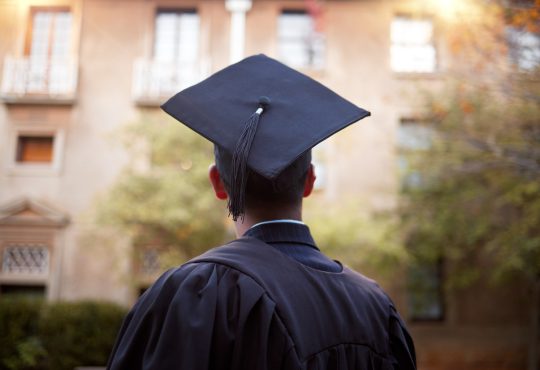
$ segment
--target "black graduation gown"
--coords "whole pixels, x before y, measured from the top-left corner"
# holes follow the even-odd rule
[[[213,249],[178,268],[167,271],[137,302],[126,318],[108,365],[111,370],[160,369],[242,369],[249,370],[301,369],[415,369],[415,357],[413,343],[391,301],[375,282],[345,267],[341,272],[327,272],[309,267],[287,256],[270,245],[253,237],[243,237],[224,246]]]

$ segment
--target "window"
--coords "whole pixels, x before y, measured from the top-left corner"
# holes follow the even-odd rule
[[[181,64],[191,64],[196,63],[198,58],[199,36],[199,17],[194,10],[185,11],[173,10],[159,10],[156,16],[155,27],[154,60],[162,62],[173,62]]]
[[[160,260],[160,253],[157,246],[148,246],[141,250],[137,250],[135,264],[136,277],[137,279],[136,294],[140,297],[148,289],[163,270],[163,267]]]
[[[304,11],[292,11],[288,10],[282,12],[278,19],[278,51],[279,59],[286,64],[296,68],[310,68],[319,69],[323,67],[324,63],[324,52],[325,46],[323,37],[320,33],[316,31],[314,19],[310,15]]]
[[[408,292],[408,312],[411,320],[418,321],[444,320],[444,308],[442,278],[442,259],[434,263],[427,262],[413,266],[409,269],[408,278],[409,291]]]
[[[409,315],[411,319],[419,321],[442,320],[444,316],[444,306],[442,281],[443,277],[442,270],[444,261],[440,260],[435,262],[429,261],[418,262],[408,270],[408,295]],[[413,163],[416,156],[424,156],[428,150],[432,147],[435,136],[435,132],[429,122],[412,119],[402,119],[398,127],[396,139],[398,156],[397,160],[401,179],[402,189],[414,189],[422,186],[424,181],[421,171],[415,168]]]
[[[435,71],[436,67],[436,52],[433,40],[433,24],[431,20],[427,19],[418,19],[405,16],[396,16],[391,23],[391,48],[390,52],[391,60],[391,67],[393,71],[407,73],[430,73]]]
[[[410,119],[402,119],[398,127],[396,140],[398,152],[397,163],[398,169],[400,173],[402,186],[412,188],[421,186],[422,182],[421,172],[413,168],[412,162],[417,155],[422,155],[422,153],[430,149],[434,138],[434,133],[433,129],[428,123]]]
[[[39,60],[44,61],[50,59],[66,58],[70,53],[72,16],[68,9],[48,10],[42,10],[38,8],[33,11],[31,33],[29,49],[29,54],[32,60],[38,61]]]
[[[199,57],[199,42],[200,33],[199,16],[195,10],[161,9],[156,13],[154,35],[154,41],[152,58],[139,58],[135,61],[133,79],[133,95],[138,104],[160,105],[165,98],[200,81],[206,73],[205,68]]]
[[[0,296],[8,295],[10,296],[38,298],[44,298],[46,295],[46,289],[45,285],[37,285],[39,284],[30,285],[6,284],[0,284]]]
[[[64,229],[69,222],[69,215],[54,208],[49,204],[26,198],[18,198],[4,204],[0,204],[0,261],[0,300],[2,295],[6,294],[53,298],[59,296],[60,288],[58,277],[58,272],[62,271],[62,260],[58,258],[61,252]]]
[[[53,127],[40,127],[39,129],[33,126],[22,126],[15,127],[10,136],[9,147],[5,148],[9,154],[7,157],[11,174],[20,175],[52,175],[59,174],[62,166],[62,154],[64,146],[64,130]]]
[[[53,158],[53,152],[54,136],[18,136],[17,147],[16,160],[18,163],[35,162],[51,163]]]
[[[134,269],[139,278],[140,278],[146,282],[152,280],[158,276],[160,272],[162,272],[161,254],[157,246],[150,246],[142,248],[136,248],[135,261]]]
[[[141,271],[142,275],[147,276],[154,276],[160,272],[160,267],[159,254],[157,250],[152,249],[142,252]]]
[[[45,244],[41,243],[7,242],[0,250],[1,265],[0,270],[0,297],[5,295],[44,298],[46,294],[46,287],[49,274],[49,247]]]
[[[36,8],[32,14],[32,20],[29,43],[27,50],[29,58],[29,76],[27,90],[30,93],[60,93],[65,91],[71,89],[71,75],[68,71],[71,62],[68,60],[71,54],[71,42],[72,16],[68,9],[43,9]]]
[[[3,249],[2,264],[2,273],[5,274],[15,275],[20,274],[29,274],[44,275],[48,274],[49,264],[49,250],[47,246],[43,244],[9,244]]]
[[[507,29],[507,36],[509,47],[509,56],[512,63],[517,66],[517,68],[523,71],[531,71],[540,66],[540,36],[536,34],[522,30],[520,30],[513,28]]]
[[[55,103],[72,104],[75,97],[78,72],[76,61],[73,54],[73,26],[72,15],[69,8],[61,7],[32,7],[27,30],[24,56],[16,57],[8,55],[4,58],[1,91],[3,99],[11,103],[30,103],[54,100]]]
[[[323,141],[315,146],[312,150],[312,162],[315,168],[316,180],[314,186],[314,190],[320,190],[324,189],[327,185],[327,177],[328,149],[328,141]]]
[[[397,142],[399,149],[407,151],[424,151],[430,148],[433,137],[433,129],[427,124],[417,120],[411,119],[402,119],[398,128],[397,137]]]

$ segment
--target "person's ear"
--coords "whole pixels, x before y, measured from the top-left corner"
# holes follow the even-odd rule
[[[303,197],[307,197],[311,194],[313,190],[316,177],[313,163],[309,166],[305,182],[304,187]]]
[[[218,170],[215,164],[212,164],[209,168],[209,177],[210,183],[211,183],[215,193],[216,197],[221,200],[226,200],[228,197],[225,187]]]

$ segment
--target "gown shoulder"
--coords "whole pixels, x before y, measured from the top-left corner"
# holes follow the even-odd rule
[[[373,281],[350,272],[335,278],[332,274],[320,275],[290,263],[280,252],[268,249],[255,252],[245,248],[253,241],[217,248],[177,268],[167,271],[144,293],[125,319],[108,365],[110,370],[171,369],[233,369],[237,370],[314,369],[414,369],[414,348],[403,323],[390,301]]]

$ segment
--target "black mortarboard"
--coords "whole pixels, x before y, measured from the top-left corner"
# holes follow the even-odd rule
[[[249,57],[214,74],[201,82],[178,93],[161,106],[164,111],[229,153],[233,158],[233,172],[230,180],[229,209],[234,219],[244,213],[244,195],[247,178],[247,167],[268,179],[273,180],[294,161],[321,141],[349,125],[369,115],[369,112],[351,103],[316,81],[265,55],[258,55]]]

